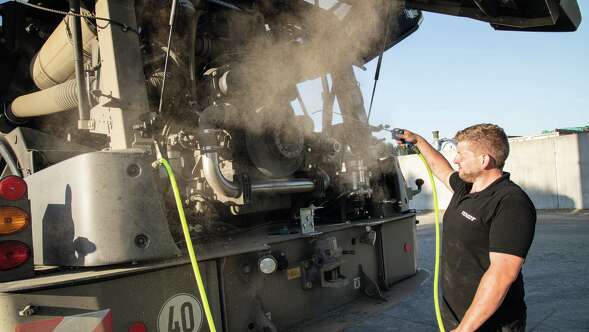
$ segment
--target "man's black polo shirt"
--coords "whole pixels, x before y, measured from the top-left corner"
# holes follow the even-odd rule
[[[494,252],[510,254],[525,258],[531,245],[535,231],[536,215],[535,207],[524,191],[509,179],[509,173],[506,173],[482,191],[470,194],[472,184],[463,181],[455,171],[450,178],[450,186],[455,191],[444,215],[443,227],[442,289],[445,304],[459,323],[472,302],[480,281],[490,264],[489,253]],[[521,271],[517,280],[513,283],[500,307],[479,330],[493,330],[500,326],[524,317],[526,309],[524,298],[524,287]]]

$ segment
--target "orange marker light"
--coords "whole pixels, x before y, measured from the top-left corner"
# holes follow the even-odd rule
[[[0,235],[6,235],[14,233],[19,231],[27,227],[29,223],[29,216],[26,212],[21,209],[16,207],[9,206],[7,207],[0,207]]]

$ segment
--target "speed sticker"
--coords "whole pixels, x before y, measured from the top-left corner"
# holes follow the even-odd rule
[[[158,316],[158,332],[196,332],[200,330],[203,320],[203,312],[201,303],[191,294],[181,293],[174,296],[167,300],[161,309]]]

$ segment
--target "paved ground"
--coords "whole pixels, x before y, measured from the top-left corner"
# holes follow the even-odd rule
[[[566,213],[562,212],[540,212],[538,218],[535,239],[523,269],[528,309],[527,331],[589,331],[589,212]],[[419,217],[418,234],[419,249],[418,256],[419,267],[432,271],[421,287],[412,295],[398,304],[384,311],[363,317],[350,328],[344,329],[347,332],[406,331],[418,332],[423,331],[436,331],[432,289],[435,238],[432,214]]]

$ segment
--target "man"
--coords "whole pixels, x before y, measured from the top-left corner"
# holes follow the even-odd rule
[[[456,133],[457,154],[453,162],[458,165],[458,172],[454,171],[448,161],[421,136],[405,130],[400,138],[417,146],[429,164],[435,176],[454,192],[444,215],[443,224],[442,279],[442,313],[446,331],[525,331],[526,307],[524,300],[524,288],[521,269],[533,239],[536,219],[535,207],[524,191],[509,179],[509,173],[501,171],[509,152],[509,143],[506,135],[500,127],[490,124],[478,124]]]

